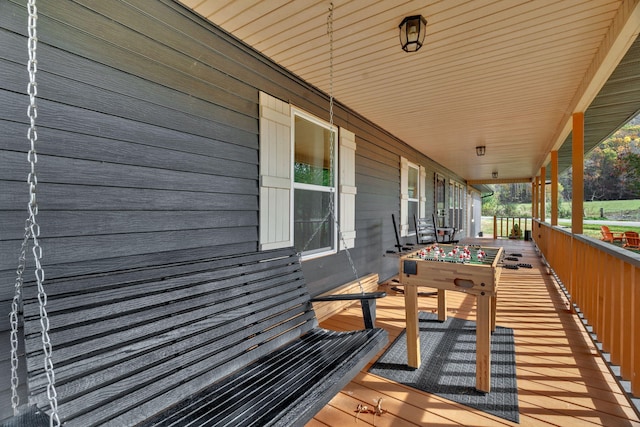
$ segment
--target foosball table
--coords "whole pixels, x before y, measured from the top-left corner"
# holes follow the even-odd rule
[[[477,302],[476,331],[476,390],[490,392],[491,333],[495,328],[495,317],[498,286],[501,270],[500,262],[503,255],[503,248],[472,246],[435,244],[408,254],[400,258],[400,283],[404,286],[407,329],[406,328],[408,366],[418,368],[421,362],[419,341],[418,308],[418,287],[428,287],[438,289],[438,320],[445,321],[447,314],[446,291],[465,292],[476,296]]]

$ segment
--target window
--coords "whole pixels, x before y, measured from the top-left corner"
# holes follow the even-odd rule
[[[355,222],[355,211],[357,190],[355,170],[356,144],[355,134],[345,129],[331,129],[328,123],[294,108],[288,103],[260,91],[260,151],[259,244],[261,250],[294,246],[301,251],[303,260],[336,252],[338,239],[340,250],[354,247],[356,237]],[[341,236],[339,240],[333,218],[328,214],[331,205],[339,220]],[[330,144],[332,131],[334,136],[334,153],[332,157]]]
[[[464,187],[460,184],[450,180],[449,187],[449,216],[450,226],[456,228],[456,230],[462,230],[463,226],[464,198]]]
[[[294,109],[293,137],[294,153],[293,171],[294,181],[294,247],[306,257],[328,253],[336,252],[337,232],[333,215],[337,215],[336,190],[335,180],[336,170],[336,144],[337,138],[336,131],[330,129],[328,124]]]
[[[437,227],[444,227],[445,203],[445,178],[437,173],[435,176],[435,212],[438,222]]]
[[[409,163],[408,166],[408,215],[409,235],[414,235],[416,230],[415,229],[414,218],[419,218],[419,169],[417,165]]]
[[[426,171],[424,167],[412,163],[403,157],[400,158],[401,180],[400,229],[401,236],[405,236],[415,235],[415,223],[414,219],[422,218],[425,214],[426,192],[425,181]]]

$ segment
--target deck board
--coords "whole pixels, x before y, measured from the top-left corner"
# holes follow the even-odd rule
[[[479,242],[487,246],[504,245],[506,254],[522,253],[521,263],[532,263],[533,269],[503,270],[500,282],[497,313],[497,325],[513,328],[516,347],[517,379],[519,394],[520,424],[516,424],[455,402],[390,381],[367,372],[370,364],[327,405],[316,416],[307,426],[335,426],[356,425],[356,409],[358,404],[373,406],[375,399],[383,398],[382,407],[388,412],[374,419],[373,414],[359,414],[357,425],[394,426],[431,425],[454,426],[608,426],[640,426],[640,419],[578,318],[571,311],[566,298],[542,264],[531,242],[483,239],[468,242]],[[380,286],[390,294],[378,303],[376,325],[387,329],[391,343],[405,327],[404,308],[404,297],[390,289],[397,284],[391,282]],[[476,314],[475,298],[467,294],[448,292],[448,315],[474,321]],[[337,330],[357,329],[362,327],[361,313],[357,304],[326,320],[321,326]],[[437,304],[435,296],[421,296],[419,300],[419,311],[435,311]]]

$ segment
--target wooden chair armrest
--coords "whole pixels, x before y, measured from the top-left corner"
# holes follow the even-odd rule
[[[319,296],[311,298],[311,302],[318,301],[328,301],[351,300],[365,300],[376,299],[386,297],[386,292],[381,291],[381,292],[364,293],[346,294],[341,294],[327,295]]]
[[[380,292],[349,294],[339,294],[318,296],[310,299],[312,302],[317,301],[333,301],[356,300],[360,300],[362,308],[364,323],[366,329],[373,329],[375,326],[376,312],[376,300],[380,298],[386,297],[386,292]]]

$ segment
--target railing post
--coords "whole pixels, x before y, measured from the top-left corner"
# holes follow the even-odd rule
[[[551,154],[551,226],[558,226],[558,212],[559,208],[558,203],[558,166],[559,168],[558,159],[558,151],[552,151]]]
[[[637,374],[640,370],[640,326],[640,310],[635,309],[640,299],[640,266],[633,254],[628,256],[616,249],[608,250],[606,244],[558,229],[541,222],[537,222],[541,237],[537,243],[546,260],[568,292],[570,308],[573,312],[575,304],[602,346],[602,350],[610,354],[610,362],[620,367],[620,377],[631,382],[631,394],[636,397],[640,396],[640,379]]]
[[[540,190],[540,214],[539,216],[542,222],[546,222],[546,167],[543,166],[541,169]]]
[[[572,143],[572,219],[571,225],[573,234],[583,234],[583,210],[584,188],[584,112],[575,112],[573,116]]]

